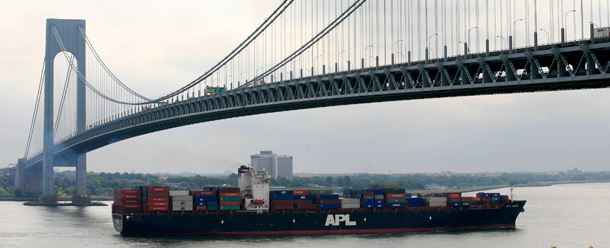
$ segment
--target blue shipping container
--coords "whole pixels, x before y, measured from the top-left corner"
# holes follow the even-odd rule
[[[302,199],[313,199],[313,195],[293,195],[293,199],[297,200]]]
[[[389,203],[405,203],[406,201],[406,199],[404,198],[390,198],[386,200],[388,204]]]
[[[459,207],[463,204],[460,202],[453,202],[452,201],[451,206],[455,207]]]
[[[293,195],[293,191],[287,190],[284,190],[280,191],[271,191],[271,194],[275,196],[280,195]]]
[[[366,204],[365,203],[364,208],[374,208],[374,204]]]
[[[339,204],[320,204],[320,209],[337,209],[339,208]]]
[[[464,202],[463,201],[462,206],[466,207],[470,206],[470,202]]]
[[[339,199],[339,195],[332,194],[330,195],[319,195],[319,199]]]
[[[374,203],[377,204],[383,204],[384,202],[384,200],[374,200]]]
[[[198,206],[207,206],[207,203],[205,202],[196,202],[195,205]]]
[[[375,208],[384,208],[384,204],[383,203],[381,204],[375,204]]]
[[[217,206],[218,204],[218,202],[212,202],[208,201],[207,204],[207,206]]]
[[[274,195],[273,198],[275,200],[293,200],[293,195]]]
[[[500,201],[500,197],[498,196],[493,196],[492,199],[492,201]]]
[[[209,206],[208,204],[207,209],[207,210],[212,211],[218,210],[218,207],[216,206]]]
[[[364,200],[364,204],[367,205],[374,205],[375,204],[375,200]]]

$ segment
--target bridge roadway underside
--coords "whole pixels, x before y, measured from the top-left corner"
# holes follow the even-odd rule
[[[193,97],[122,117],[108,123],[91,128],[84,133],[64,141],[53,150],[56,157],[84,153],[123,140],[145,134],[187,125],[244,116],[295,110],[344,105],[406,100],[483,95],[600,88],[610,87],[610,42],[596,44],[570,44],[559,47],[555,46],[543,47],[535,51],[524,49],[507,54],[473,55],[451,58],[420,64],[404,64],[392,66],[367,68],[267,84],[263,83],[254,86],[213,95]],[[28,161],[28,166],[40,164],[40,157],[34,157]]]

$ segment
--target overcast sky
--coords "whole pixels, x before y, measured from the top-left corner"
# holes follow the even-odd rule
[[[588,171],[608,170],[610,166],[610,89],[590,90],[466,97],[368,104],[312,109],[237,118],[177,128],[122,141],[88,153],[88,171],[102,172],[176,172],[219,173],[249,163],[250,155],[265,150],[294,156],[294,172],[335,173],[362,173],[370,162],[372,173],[454,172],[567,170],[576,167]],[[44,54],[45,23],[47,18],[86,19],[88,36],[105,63],[121,80],[137,91],[148,96],[157,96],[183,86],[207,70],[235,47],[262,22],[280,2],[279,0],[253,1],[249,0],[151,1],[0,1],[0,138],[0,168],[14,163],[24,152]]]

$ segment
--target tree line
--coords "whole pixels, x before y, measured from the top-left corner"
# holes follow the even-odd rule
[[[610,172],[591,172],[573,173],[562,172],[558,173],[492,173],[461,174],[451,173],[427,174],[396,174],[392,175],[378,174],[332,175],[286,178],[282,177],[270,180],[271,186],[294,188],[307,188],[322,187],[364,189],[373,184],[400,184],[406,189],[414,192],[442,188],[449,190],[457,190],[495,186],[524,185],[540,183],[601,181],[610,181]],[[100,173],[88,172],[87,177],[87,191],[90,196],[112,196],[114,189],[136,188],[138,186],[166,186],[178,190],[198,190],[205,186],[237,186],[237,174],[232,174],[224,177],[194,176],[162,176],[151,174],[127,173]],[[55,193],[60,197],[71,197],[74,193],[74,187],[76,179],[75,171],[56,172],[54,179]],[[13,186],[14,182],[7,177],[0,177],[0,195],[11,196],[35,196],[33,194],[16,190]]]

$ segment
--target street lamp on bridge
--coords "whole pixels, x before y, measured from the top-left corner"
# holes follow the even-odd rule
[[[544,29],[539,29],[540,31],[544,31],[547,35],[547,43],[550,44],[550,35],[548,31]]]
[[[476,27],[473,27],[468,30],[468,33],[467,42],[468,40],[467,44],[471,44],[470,41],[470,35],[472,30],[477,29],[478,31],[478,26],[474,26]],[[468,50],[469,52],[469,48],[468,46]]]
[[[516,35],[517,31],[516,33],[516,23],[520,21],[524,21],[524,19],[520,19],[513,21],[512,26],[513,40],[512,42],[513,48],[516,44],[516,39],[517,41]]]
[[[565,30],[566,26],[566,22],[565,20],[567,19],[567,15],[570,13],[575,13],[576,11],[577,10],[573,9],[568,11],[564,14],[564,21],[563,25],[565,36],[565,40],[567,40],[567,30]]]
[[[495,37],[497,38],[501,38],[502,40],[501,45],[501,49],[503,50],[505,46],[504,45],[506,41],[506,39],[502,36],[498,35],[498,36]]]

